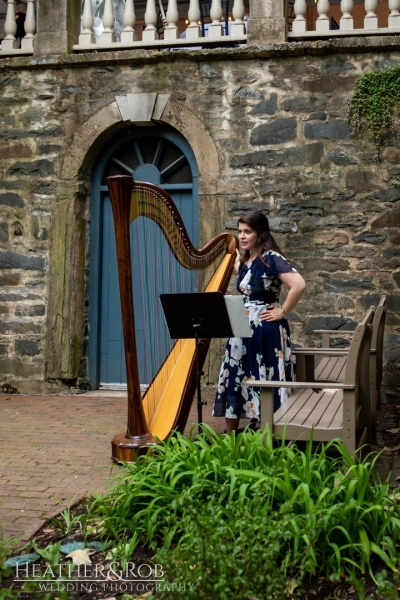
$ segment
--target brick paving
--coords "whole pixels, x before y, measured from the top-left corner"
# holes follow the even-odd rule
[[[62,511],[72,503],[94,491],[100,494],[106,490],[113,464],[111,460],[111,440],[115,434],[123,432],[126,427],[126,398],[123,393],[91,392],[83,395],[56,395],[44,396],[0,395],[0,532],[5,539],[19,538],[22,542],[30,539],[46,520]],[[203,420],[214,426],[220,431],[224,428],[223,420],[211,417],[212,402],[203,408]],[[194,403],[189,419],[187,431],[197,422],[197,407]],[[113,474],[119,468],[114,465]]]
[[[74,502],[94,491],[100,493],[105,491],[110,480],[110,472],[118,472],[118,467],[111,462],[111,439],[117,433],[124,431],[126,424],[126,397],[121,393],[92,392],[80,395],[22,396],[0,395],[0,524],[4,538],[25,541],[31,538],[47,519],[57,514]],[[379,468],[382,477],[392,470],[392,485],[397,485],[394,479],[400,475],[400,457],[391,452],[385,452]],[[211,417],[211,413],[214,390],[209,388],[203,391],[203,398],[209,402],[203,409],[203,420],[222,432],[225,426],[224,420]],[[197,406],[194,402],[186,432],[197,422]]]

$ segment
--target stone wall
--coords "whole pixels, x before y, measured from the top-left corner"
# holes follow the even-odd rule
[[[400,302],[398,294],[400,283],[400,165],[400,145],[395,139],[380,158],[368,142],[350,138],[347,122],[347,104],[357,76],[368,70],[399,64],[398,48],[373,38],[364,40],[364,47],[341,39],[333,44],[316,42],[260,48],[159,53],[140,51],[33,59],[7,59],[0,62],[0,375],[2,383],[23,391],[44,390],[55,381],[77,379],[85,352],[83,342],[87,263],[88,200],[92,164],[108,139],[124,126],[115,104],[115,96],[141,91],[171,94],[162,119],[185,135],[195,151],[199,165],[203,242],[223,225],[235,230],[237,217],[252,207],[267,211],[279,244],[308,281],[307,293],[290,319],[295,343],[317,344],[313,329],[326,326],[345,329],[359,320],[366,309],[384,293],[388,295],[388,310],[384,381],[387,398],[393,401],[400,386]],[[210,364],[217,365],[219,349],[214,349]],[[206,370],[211,381],[216,377],[215,365]],[[218,158],[208,162],[211,149]]]

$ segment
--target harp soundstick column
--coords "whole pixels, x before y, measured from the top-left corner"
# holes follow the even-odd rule
[[[121,303],[125,353],[127,370],[128,412],[127,432],[116,435],[112,441],[112,459],[117,462],[134,462],[135,456],[146,451],[143,447],[154,445],[155,441],[148,427],[142,405],[135,336],[132,282],[132,270],[130,252],[130,221],[131,195],[133,182],[131,178],[122,176],[117,178],[109,178],[107,182],[109,189],[114,219]]]

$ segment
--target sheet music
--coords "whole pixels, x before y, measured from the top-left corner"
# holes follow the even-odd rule
[[[224,298],[226,307],[228,314],[234,337],[240,337],[245,338],[252,337],[252,334],[242,296],[225,295]]]

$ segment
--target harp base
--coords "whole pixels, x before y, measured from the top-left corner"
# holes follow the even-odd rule
[[[120,464],[127,463],[131,463],[135,462],[136,458],[141,455],[146,453],[156,442],[152,435],[150,434],[132,437],[128,437],[126,433],[116,434],[111,443],[112,447],[112,454],[111,456],[112,460]]]

